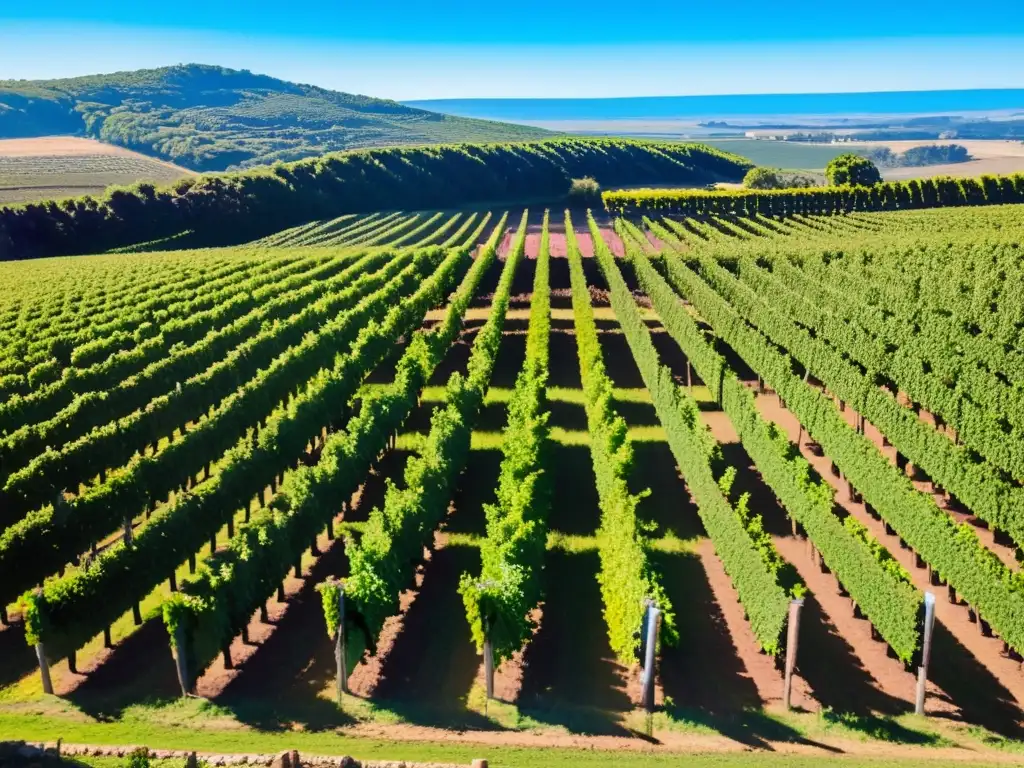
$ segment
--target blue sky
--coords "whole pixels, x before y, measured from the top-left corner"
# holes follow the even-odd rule
[[[1019,0],[986,0],[975,14],[969,5],[941,0],[861,0],[856,3],[732,0],[728,3],[647,0],[643,3],[522,0],[510,3],[405,1],[323,2],[180,0],[174,3],[50,0],[34,3],[11,0],[0,4],[0,79],[58,77],[194,61],[241,68],[336,89],[398,99],[477,97],[577,97],[1024,87],[1024,11]]]

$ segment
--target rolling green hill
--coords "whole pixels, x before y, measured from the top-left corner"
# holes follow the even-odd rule
[[[336,150],[392,145],[524,140],[552,134],[541,129],[438,114],[406,106],[393,101],[343,93],[216,66],[190,64],[156,69],[44,81],[0,81],[0,139],[66,134],[85,135],[165,159],[194,170],[205,171],[244,168],[281,160],[295,160]]]

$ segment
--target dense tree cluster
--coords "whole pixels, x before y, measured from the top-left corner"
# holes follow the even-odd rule
[[[838,214],[859,211],[887,211],[958,206],[986,205],[1024,202],[1024,173],[1007,176],[984,175],[976,178],[937,177],[899,182],[884,182],[869,186],[820,187],[801,189],[730,190],[709,191],[688,189],[628,189],[603,192],[602,197],[609,211],[618,214],[632,214],[649,211],[695,217],[724,215],[729,216],[786,216],[798,214]]]
[[[743,186],[748,189],[771,189],[802,188],[818,186],[820,182],[811,175],[793,172],[787,172],[777,168],[757,167],[748,171],[743,181]]]
[[[859,155],[848,153],[833,158],[826,167],[825,172],[826,177],[831,185],[836,186],[852,185],[859,186],[870,186],[880,183],[882,179],[877,167],[868,159]]]
[[[928,145],[908,148],[904,153],[897,153],[888,147],[881,147],[870,150],[864,155],[879,167],[889,168],[902,167],[921,167],[931,165],[960,163],[969,161],[971,157],[965,146],[956,144]]]

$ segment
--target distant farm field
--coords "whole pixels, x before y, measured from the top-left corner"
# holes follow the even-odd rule
[[[747,158],[757,165],[802,170],[822,170],[832,158],[847,152],[859,153],[885,146],[898,153],[917,146],[954,143],[964,146],[975,160],[964,163],[882,169],[882,175],[887,180],[898,180],[949,175],[961,177],[977,176],[983,174],[1008,174],[1024,171],[1024,143],[1007,141],[971,140],[860,142],[837,144],[813,144],[752,139],[719,139],[700,142]]]
[[[973,159],[964,163],[932,165],[933,166],[884,169],[882,173],[885,180],[899,180],[947,175],[958,177],[971,177],[985,174],[1005,175],[1024,171],[1024,142],[987,140],[952,140],[952,142],[964,146]],[[894,152],[901,153],[911,148],[945,142],[923,141],[892,141],[888,142],[855,143],[846,146],[854,148],[888,147]]]
[[[141,181],[168,183],[193,172],[125,149],[89,139],[70,137],[43,137],[45,138],[0,140],[0,204],[18,203],[41,199],[55,199],[101,193],[109,185],[126,185]]]
[[[815,170],[824,169],[830,160],[840,154],[851,151],[849,147],[834,145],[803,144],[799,143],[751,139],[732,139],[704,140],[700,142],[725,151],[736,153],[752,161],[757,165],[790,169]]]

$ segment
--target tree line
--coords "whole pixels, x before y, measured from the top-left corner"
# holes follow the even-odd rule
[[[798,214],[833,214],[860,211],[879,211],[1024,202],[1024,173],[1007,176],[986,175],[976,178],[941,177],[895,182],[876,183],[872,186],[837,186],[816,188],[708,191],[689,189],[635,189],[604,192],[602,198],[607,209],[614,214],[625,215],[648,211],[685,216],[731,215],[738,216],[784,216]]]
[[[751,165],[742,158],[701,145],[614,139],[559,139],[509,144],[464,144],[360,150],[272,165],[246,172],[188,177],[163,188],[144,183],[125,188],[112,188],[101,198],[89,196],[0,208],[0,260],[92,253],[173,236],[191,229],[195,246],[244,242],[315,219],[333,218],[342,214],[396,209],[421,210],[500,201],[564,198],[573,178],[592,177],[603,185],[668,184],[703,184],[714,181],[739,181]]]

